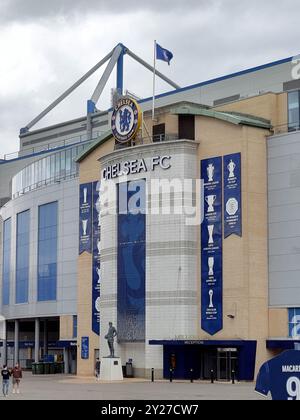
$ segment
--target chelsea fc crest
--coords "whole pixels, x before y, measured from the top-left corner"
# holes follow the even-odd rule
[[[119,100],[116,106],[113,111],[111,121],[111,125],[112,133],[116,140],[121,143],[125,143],[131,140],[136,136],[141,124],[141,111],[139,106],[136,101],[130,98],[125,97]]]

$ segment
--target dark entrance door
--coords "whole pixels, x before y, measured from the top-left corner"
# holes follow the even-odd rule
[[[232,376],[232,371],[237,372],[237,368],[238,368],[237,364],[238,358],[237,349],[230,349],[218,348],[217,351],[217,380],[224,381],[230,381]]]

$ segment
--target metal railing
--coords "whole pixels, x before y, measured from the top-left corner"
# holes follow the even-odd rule
[[[72,137],[65,139],[59,140],[55,142],[48,143],[44,145],[34,146],[36,147],[25,148],[17,152],[7,153],[9,154],[4,154],[2,159],[6,161],[14,159],[25,156],[27,156],[38,153],[43,152],[54,150],[61,147],[65,147],[75,145],[81,143],[85,144],[93,141],[102,135],[106,131],[99,131],[94,133],[90,139],[87,139],[86,133],[81,135]]]

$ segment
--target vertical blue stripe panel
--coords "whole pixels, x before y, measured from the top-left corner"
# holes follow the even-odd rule
[[[38,238],[38,301],[47,301],[56,300],[57,284],[57,246],[58,224],[58,205],[57,201],[52,203],[46,204],[39,207]]]
[[[29,266],[30,226],[30,214],[29,210],[17,214],[17,227],[16,250],[16,304],[24,303],[28,303],[28,292],[29,270]]]
[[[9,305],[10,279],[11,266],[10,262],[11,256],[11,219],[4,220],[3,229],[3,256],[2,279],[3,277],[2,286],[2,305]]]
[[[121,341],[132,342],[145,340],[145,270],[146,250],[145,246],[146,236],[146,221],[144,208],[145,198],[145,180],[140,180],[119,184],[118,193],[118,282],[117,296],[118,338]],[[124,210],[124,201],[126,205]]]

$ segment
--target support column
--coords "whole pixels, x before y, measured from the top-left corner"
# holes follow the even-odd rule
[[[122,51],[118,59],[117,64],[117,87],[118,93],[119,95],[123,95],[123,72],[124,56],[124,52]]]
[[[34,359],[35,363],[38,363],[39,361],[39,350],[40,342],[39,344],[40,339],[39,334],[40,327],[40,323],[39,318],[36,318],[35,321],[35,342]]]
[[[7,364],[7,321],[3,321],[3,340],[2,357],[2,366]]]
[[[44,329],[43,340],[44,356],[48,354],[48,326],[46,318],[44,321]]]
[[[69,374],[69,349],[65,347],[64,348],[64,372],[65,374]]]
[[[17,363],[19,363],[19,320],[15,320],[14,338],[14,365]]]

